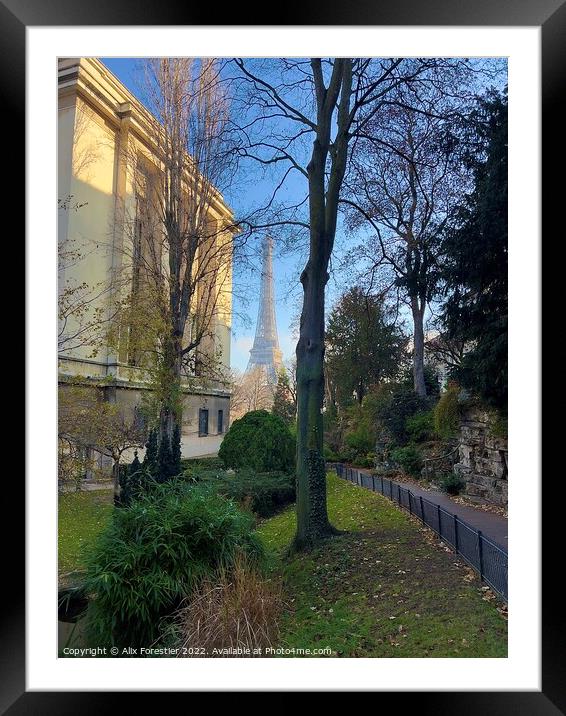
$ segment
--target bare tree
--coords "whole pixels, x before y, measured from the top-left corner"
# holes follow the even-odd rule
[[[252,369],[241,374],[233,373],[230,387],[231,391],[230,408],[230,412],[231,420],[238,419],[248,412],[254,410],[270,410],[273,403],[274,395],[274,386],[270,382],[266,370],[259,366],[257,366]]]
[[[402,83],[389,92],[388,100],[366,123],[356,136],[356,145],[342,201],[348,208],[350,228],[369,227],[374,233],[357,248],[356,256],[366,261],[366,275],[372,284],[377,279],[383,287],[395,287],[411,312],[413,324],[413,379],[415,393],[426,396],[424,373],[424,320],[426,308],[436,294],[439,277],[437,258],[441,235],[446,222],[469,185],[469,175],[459,157],[458,123],[472,107],[474,83],[482,78],[492,79],[499,74],[499,66],[462,60],[436,60],[418,83]]]
[[[239,151],[266,166],[286,166],[285,172],[277,186],[276,193],[290,172],[297,172],[304,177],[307,188],[306,201],[298,201],[288,207],[289,212],[285,217],[280,208],[270,225],[285,225],[308,231],[308,257],[300,278],[303,289],[303,300],[297,349],[297,402],[298,406],[297,445],[297,531],[293,546],[298,549],[306,547],[319,538],[336,532],[329,522],[327,513],[325,465],[323,456],[324,340],[325,287],[329,277],[329,265],[334,244],[341,191],[352,141],[384,105],[395,88],[417,80],[430,69],[436,67],[434,61],[390,59],[377,60],[340,58],[328,59],[313,58],[309,60],[279,60],[280,73],[273,72],[273,65],[260,64],[257,70],[240,58],[236,63],[249,89],[250,103],[255,109],[255,115],[247,124],[247,141]],[[258,124],[262,127],[270,120],[272,131],[256,139],[252,136],[253,127]],[[308,209],[307,216],[299,218],[303,206]],[[273,196],[267,206],[276,204]]]
[[[151,145],[146,153],[131,144],[123,148],[135,176],[135,210],[124,220],[129,222],[132,241],[124,250],[131,260],[124,262],[124,280],[132,285],[123,302],[119,342],[126,350],[130,364],[146,368],[152,375],[159,416],[159,440],[171,437],[175,424],[180,424],[182,409],[182,386],[188,382],[223,378],[219,371],[219,349],[215,339],[217,320],[227,316],[236,227],[232,217],[217,209],[223,202],[218,188],[224,185],[232,170],[232,156],[227,139],[229,101],[215,59],[163,58],[145,61],[143,85],[147,102],[157,121],[150,121],[146,130]]]
[[[78,486],[86,473],[95,468],[95,458],[93,451],[100,455],[104,455],[112,459],[112,473],[114,484],[115,495],[119,495],[119,467],[122,454],[130,448],[143,447],[146,437],[146,429],[132,416],[128,417],[121,406],[105,399],[104,389],[96,386],[91,386],[75,381],[69,381],[59,387],[58,414],[59,465],[59,480],[63,483],[74,481]]]

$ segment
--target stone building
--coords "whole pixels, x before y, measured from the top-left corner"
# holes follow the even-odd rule
[[[80,255],[79,259],[58,268],[60,292],[69,281],[91,287],[93,295],[86,311],[111,319],[108,297],[118,290],[123,294],[133,290],[135,278],[136,233],[139,229],[138,217],[140,198],[131,161],[132,153],[154,172],[159,170],[157,151],[150,130],[156,126],[156,120],[141,103],[99,60],[90,58],[70,59],[59,59],[58,72],[58,193],[60,204],[58,227],[59,246],[72,245]],[[62,388],[69,377],[78,378],[104,391],[106,399],[119,403],[130,416],[134,415],[148,389],[147,373],[129,352],[127,340],[112,346],[109,340],[103,339],[95,346],[66,341],[59,349],[59,377]],[[196,370],[189,390],[187,382],[183,391],[182,455],[187,456],[215,454],[229,425],[230,394],[220,381],[199,382]],[[228,370],[230,363],[231,307],[231,262],[215,278],[219,295],[213,321],[213,336],[201,349],[220,357],[221,367]],[[233,224],[232,212],[217,192],[210,204],[207,221],[218,228],[215,240],[232,241],[232,229],[222,229]],[[134,256],[131,280],[117,282],[125,255]],[[77,325],[71,320],[63,329],[68,336],[77,332]]]

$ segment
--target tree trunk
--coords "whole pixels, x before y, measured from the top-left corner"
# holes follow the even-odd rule
[[[296,350],[297,362],[297,531],[291,549],[307,549],[320,538],[339,533],[329,522],[326,501],[326,469],[323,451],[324,350],[324,321],[325,287],[328,280],[328,267],[335,236],[339,195],[345,170],[348,144],[349,106],[352,84],[352,64],[350,59],[336,59],[328,87],[325,87],[320,59],[311,59],[316,92],[317,108],[316,136],[308,166],[310,242],[309,259],[300,279],[303,287],[303,304],[300,323],[299,339]],[[337,105],[338,109],[336,138],[333,144],[331,168],[326,182],[326,165],[330,150],[332,118]]]
[[[182,357],[180,340],[173,334],[169,339],[168,346],[164,351],[160,377],[161,403],[159,418],[159,425],[158,442],[164,439],[171,440],[176,424],[180,427],[182,415],[181,373]]]
[[[326,270],[310,259],[301,277],[304,295],[299,338],[296,350],[297,362],[297,504],[297,530],[293,546],[297,550],[308,548],[318,539],[336,533],[328,519],[326,500],[326,473],[323,452],[323,418],[322,409],[324,393],[324,293],[327,280]]]
[[[424,375],[424,328],[423,324],[424,314],[424,309],[419,304],[418,298],[414,297],[411,300],[411,305],[414,328],[413,349],[413,369],[414,389],[417,394],[422,397],[426,397],[426,387]]]
[[[116,457],[113,457],[112,474],[113,478],[114,492],[114,504],[115,506],[119,505],[120,501],[120,497],[121,489],[119,480],[120,474],[120,456]]]

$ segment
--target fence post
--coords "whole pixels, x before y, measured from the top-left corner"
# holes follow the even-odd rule
[[[376,492],[375,482],[375,478],[372,474],[371,478],[372,480],[372,491]]]
[[[454,545],[456,553],[458,553],[459,549],[458,540],[458,520],[456,515],[454,513],[453,517],[454,527]]]
[[[479,566],[479,572],[480,580],[484,581],[483,580],[483,551],[482,538],[482,534],[481,530],[477,530],[478,544]]]
[[[412,494],[410,490],[408,490],[408,494],[409,510],[411,516],[412,514],[412,504],[411,500]]]
[[[384,494],[383,481],[383,477],[381,474],[380,478],[381,484],[381,489],[380,491],[382,495]]]
[[[441,523],[440,506],[441,505],[437,504],[437,511],[438,529],[438,533],[441,538],[442,536]]]
[[[423,500],[422,496],[419,496],[421,512],[421,518],[423,525],[425,524],[424,513]]]

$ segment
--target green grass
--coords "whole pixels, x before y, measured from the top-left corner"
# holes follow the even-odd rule
[[[288,606],[282,620],[281,647],[301,649],[331,647],[333,656],[362,657],[505,657],[507,653],[507,623],[476,577],[458,561],[456,556],[439,546],[430,533],[384,497],[353,485],[330,473],[328,477],[328,503],[331,522],[345,533],[326,541],[311,552],[287,559],[283,555],[295,532],[295,515],[293,507],[263,523],[258,531],[271,555],[271,570],[283,574]]]
[[[83,569],[83,552],[84,546],[90,544],[109,521],[113,508],[113,492],[104,490],[65,493],[59,496],[58,524],[58,556],[59,578],[60,584],[64,585],[73,580],[69,573]]]

